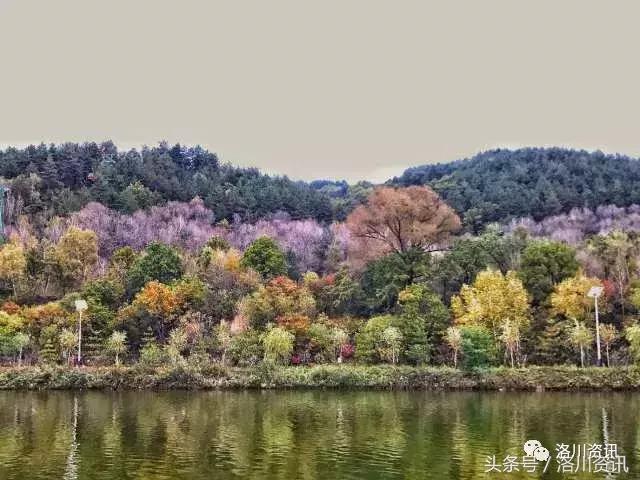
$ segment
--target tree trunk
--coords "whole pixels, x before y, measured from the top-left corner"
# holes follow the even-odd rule
[[[581,345],[580,349],[581,361],[581,367],[584,368],[584,349]]]
[[[610,359],[609,350],[609,346],[608,343],[605,347],[606,351],[607,363],[607,367],[610,367]]]
[[[509,351],[510,351],[511,367],[512,368],[514,368],[514,361],[513,348],[510,348]]]
[[[457,357],[458,353],[457,349],[454,349],[454,368],[457,368]]]
[[[119,366],[119,355],[120,354],[116,353],[115,358],[115,365],[118,366]]]

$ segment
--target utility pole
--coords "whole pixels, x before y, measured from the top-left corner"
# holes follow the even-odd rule
[[[82,315],[84,311],[88,308],[87,301],[80,299],[75,301],[75,306],[77,311],[79,315],[78,330],[78,340],[77,361],[77,365],[80,366],[82,358],[82,352],[81,348],[82,342]]]
[[[601,295],[603,291],[603,287],[595,286],[588,291],[587,296],[593,298],[594,298],[595,310],[596,337],[597,357],[597,365],[598,367],[602,366],[601,349],[600,335],[599,328],[599,320],[598,299]]]

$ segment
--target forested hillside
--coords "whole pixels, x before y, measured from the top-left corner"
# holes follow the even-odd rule
[[[293,219],[312,218],[320,222],[341,221],[358,205],[364,201],[374,186],[365,180],[352,185],[344,181],[318,180],[309,183],[263,174],[254,168],[240,168],[221,163],[216,155],[200,147],[186,147],[164,143],[138,150],[119,151],[111,141],[99,144],[93,143],[31,146],[21,149],[10,147],[0,153],[0,176],[12,191],[8,213],[10,221],[24,214],[45,219],[78,211],[90,202],[98,202],[123,214],[172,201],[187,202],[198,196],[213,213],[215,221],[236,219],[250,223],[283,211]],[[629,157],[556,148],[528,148],[516,150],[495,150],[481,153],[469,159],[410,168],[387,183],[394,186],[429,185],[461,216],[465,230],[479,233],[487,223],[508,221],[515,218],[530,217],[536,221],[583,207],[594,209],[602,205],[628,206],[640,203],[640,161]]]
[[[165,143],[139,150],[119,151],[112,142],[94,143],[28,146],[24,149],[10,148],[0,152],[0,176],[9,181],[15,199],[20,202],[19,213],[42,214],[46,217],[77,211],[92,200],[124,213],[128,213],[172,200],[189,201],[198,195],[213,213],[217,221],[238,215],[243,221],[253,221],[278,211],[287,212],[293,218],[315,218],[322,221],[332,219],[332,207],[328,196],[303,182],[295,182],[285,177],[267,176],[252,168],[239,168],[220,163],[216,155],[198,147],[171,146]]]
[[[630,157],[557,148],[526,148],[515,150],[494,150],[481,153],[471,158],[444,164],[426,165],[410,168],[389,183],[401,186],[428,184],[461,215],[468,230],[479,231],[482,225],[491,222],[504,222],[516,217],[531,217],[536,220],[549,216],[567,212],[576,207],[587,207],[592,209],[601,205],[629,206],[640,201],[640,162]]]

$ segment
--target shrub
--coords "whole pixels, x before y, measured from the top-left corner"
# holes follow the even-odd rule
[[[264,350],[261,341],[259,332],[253,329],[249,329],[231,337],[226,353],[226,357],[233,363],[240,366],[247,366],[254,365],[260,362],[264,355]]]

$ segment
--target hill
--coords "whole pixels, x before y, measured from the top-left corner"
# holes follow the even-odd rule
[[[481,225],[491,222],[504,222],[516,217],[531,217],[536,220],[566,212],[576,207],[594,208],[600,205],[610,204],[624,207],[640,202],[640,162],[636,159],[625,156],[558,148],[525,148],[516,150],[500,149],[480,153],[471,158],[448,163],[419,166],[407,169],[401,176],[387,182],[399,186],[427,184],[436,190],[463,217],[465,225],[472,230],[477,230]]]
[[[32,145],[22,149],[10,147],[0,152],[0,175],[10,187],[21,212],[46,216],[76,212],[92,200],[125,213],[173,200],[189,201],[198,195],[213,212],[216,220],[231,219],[236,216],[245,221],[253,221],[279,211],[287,212],[292,218],[315,218],[321,221],[332,220],[332,205],[329,196],[306,183],[262,174],[255,168],[239,168],[220,163],[216,155],[200,147],[184,147],[178,144],[171,146],[165,143],[139,150],[119,151],[112,142],[99,143],[67,143],[60,145]]]

